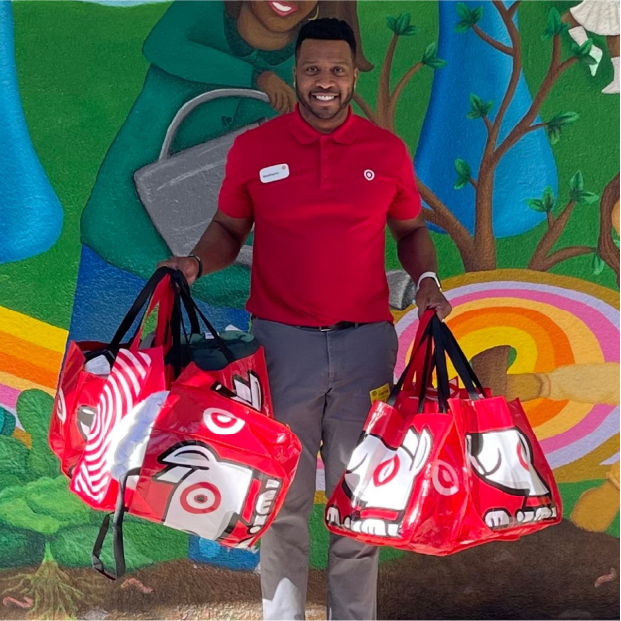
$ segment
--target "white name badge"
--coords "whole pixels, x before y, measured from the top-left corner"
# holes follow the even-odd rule
[[[271,166],[264,168],[260,170],[260,179],[262,183],[269,183],[287,178],[289,175],[289,168],[287,164],[279,164],[277,165]]]

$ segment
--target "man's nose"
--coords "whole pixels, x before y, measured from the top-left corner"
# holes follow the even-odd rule
[[[327,90],[333,88],[336,82],[333,76],[328,72],[322,74],[317,77],[315,83],[316,88],[323,89]]]

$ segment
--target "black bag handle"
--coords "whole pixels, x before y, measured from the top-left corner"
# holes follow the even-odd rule
[[[120,483],[116,506],[114,513],[109,513],[105,516],[101,526],[92,551],[92,564],[93,568],[110,580],[115,580],[123,576],[126,570],[123,535],[123,520],[126,512],[125,501],[125,495],[128,476],[140,475],[140,468],[134,468],[125,473],[121,478],[119,482]],[[113,572],[108,571],[105,567],[101,558],[101,554],[104,542],[108,534],[111,517],[112,519],[113,543],[113,554],[115,567]]]
[[[435,369],[437,373],[437,380],[438,408],[440,412],[447,412],[450,395],[450,385],[446,360],[448,356],[471,399],[475,400],[485,397],[485,391],[482,384],[472,368],[465,354],[447,325],[435,313],[421,337],[419,348],[425,345],[426,351],[422,373],[422,377],[418,384],[418,412],[423,413],[429,384],[429,379]],[[418,349],[411,354],[410,360],[390,394],[387,404],[394,406],[415,358]]]
[[[428,324],[420,340],[419,347],[417,350],[412,352],[408,363],[404,369],[399,379],[391,391],[386,403],[393,408],[403,387],[406,378],[416,358],[416,354],[421,346],[422,347],[424,343],[428,341],[430,342],[431,330],[430,324]],[[425,374],[425,380],[430,376]]]
[[[229,364],[236,361],[235,356],[218,332],[201,310],[196,302],[191,295],[190,288],[184,278],[180,285],[180,296],[186,309],[192,309],[192,312],[196,314],[206,327],[213,337],[216,344],[227,360]],[[195,331],[193,327],[192,333],[200,333],[200,328]]]
[[[450,396],[450,386],[446,361],[447,354],[453,365],[471,400],[478,400],[485,397],[485,390],[469,363],[467,358],[451,331],[439,318],[434,317],[431,322],[435,347],[434,358],[437,369],[438,387],[438,399],[440,411],[448,411],[448,400]]]
[[[147,304],[153,295],[157,286],[164,277],[173,274],[175,270],[168,267],[160,267],[155,271],[141,291],[128,311],[123,319],[111,341],[109,348],[114,352],[119,349],[122,341],[140,313],[144,308],[142,315],[143,319],[147,309]]]
[[[481,382],[472,368],[465,354],[459,345],[455,337],[446,324],[440,322],[440,330],[442,334],[442,343],[446,352],[451,360],[471,399],[475,399],[486,398],[485,390]]]

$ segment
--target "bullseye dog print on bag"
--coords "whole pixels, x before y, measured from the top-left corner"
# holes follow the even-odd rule
[[[488,528],[497,529],[509,527],[513,524],[520,524],[556,518],[558,510],[553,502],[551,491],[534,467],[531,447],[527,436],[515,427],[508,430],[466,435],[468,455],[470,463],[475,474],[488,485],[510,495],[523,499],[523,503],[512,516],[506,508],[488,509],[483,516]]]
[[[430,514],[443,515],[451,512],[453,496],[442,495],[443,488],[438,485],[438,494],[432,498],[421,493],[421,486],[428,486],[434,479],[438,481],[437,471],[439,456],[452,422],[448,416],[438,413],[433,415],[424,413],[412,418],[386,403],[377,401],[373,405],[363,434],[349,461],[347,468],[325,509],[328,529],[337,534],[347,534],[367,543],[407,547],[411,533],[420,520],[429,520]]]
[[[368,416],[363,435],[351,456],[346,470],[327,504],[325,518],[330,531],[372,544],[385,545],[431,555],[446,555],[494,540],[510,541],[559,522],[561,518],[560,496],[549,466],[518,400],[510,402],[501,397],[492,397],[480,383],[447,327],[432,313],[426,313],[421,321],[410,362],[385,403],[375,402]],[[448,380],[446,358],[448,354],[465,388],[459,388]],[[437,376],[437,388],[429,389],[434,368]]]
[[[170,483],[171,489],[162,523],[169,527],[190,532],[204,538],[224,543],[228,538],[237,547],[247,547],[254,535],[258,534],[273,516],[276,498],[282,485],[281,478],[270,477],[250,467],[234,462],[221,460],[213,447],[201,442],[177,444],[158,459],[167,468],[153,477],[159,482]],[[240,419],[229,416],[230,421],[235,421],[230,428],[234,429]]]
[[[191,363],[173,385],[151,427],[141,468],[128,478],[125,502],[127,512],[232,547],[246,547],[254,544],[272,521],[283,502],[296,469],[301,449],[299,441],[289,428],[251,407],[209,374]]]

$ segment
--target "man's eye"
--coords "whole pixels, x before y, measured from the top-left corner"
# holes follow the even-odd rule
[[[340,67],[336,67],[334,70],[335,73],[342,74],[344,72],[344,68]]]
[[[316,72],[317,68],[315,67],[308,67],[307,70],[307,72],[312,73]]]

